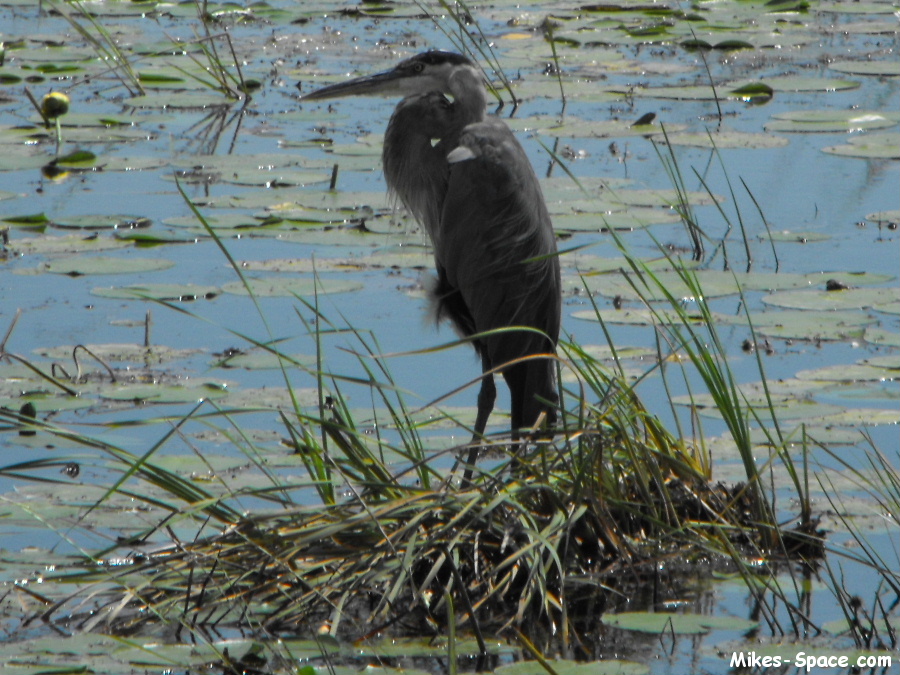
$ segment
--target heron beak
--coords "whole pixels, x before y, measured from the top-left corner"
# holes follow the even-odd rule
[[[410,77],[393,69],[326,86],[301,95],[300,100],[319,100],[352,96],[360,96],[369,95],[382,96],[403,95],[407,93],[403,85]],[[298,82],[298,88],[303,84]]]

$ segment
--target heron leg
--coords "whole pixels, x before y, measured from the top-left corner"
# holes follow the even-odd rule
[[[542,412],[546,413],[546,421],[548,429],[556,425],[556,411],[552,405],[558,400],[555,383],[554,363],[548,359],[537,359],[518,364],[507,369],[503,373],[511,395],[511,408],[513,445],[511,449],[513,457],[513,469],[518,464],[517,455],[520,448],[519,441],[523,433],[532,428]],[[539,437],[546,434],[538,432]],[[548,433],[552,437],[552,430]]]
[[[527,388],[527,369],[528,363],[521,363],[503,370],[504,378],[510,391],[511,407],[511,430],[514,443],[513,450],[517,449],[515,441],[519,439],[521,430],[529,425],[526,412],[529,407],[526,400],[529,396]]]
[[[471,448],[466,461],[466,467],[463,474],[463,485],[469,485],[474,465],[476,461],[488,419],[493,409],[496,397],[496,388],[493,375],[488,374],[492,367],[490,359],[484,349],[481,352],[483,377],[477,400],[477,414]]]

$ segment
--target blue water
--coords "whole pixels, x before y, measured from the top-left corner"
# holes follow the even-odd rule
[[[99,298],[89,293],[96,286],[167,282],[221,285],[237,278],[217,246],[207,238],[196,243],[111,252],[100,255],[168,258],[177,264],[168,271],[143,274],[73,277],[30,273],[47,260],[43,255],[12,257],[0,263],[0,336],[19,308],[23,311],[6,349],[31,359],[37,348],[64,344],[140,343],[142,327],[113,325],[114,321],[142,319],[149,308],[153,315],[152,343],[204,350],[199,356],[155,368],[156,372],[199,381],[227,381],[235,388],[284,386],[280,372],[212,369],[213,353],[245,345],[230,329],[260,340],[287,338],[284,351],[314,353],[317,345],[300,318],[313,323],[313,312],[292,298],[260,298],[262,317],[249,298],[224,295],[183,305],[196,318],[150,303]],[[827,234],[825,242],[777,244],[778,270],[791,273],[857,271],[890,275],[896,287],[898,233],[865,220],[868,214],[900,207],[899,162],[836,157],[820,150],[845,141],[847,133],[786,134],[789,144],[773,150],[719,150],[720,159],[708,149],[674,148],[689,190],[703,190],[695,169],[715,194],[728,197],[723,209],[736,221],[738,209],[750,236],[753,271],[775,271],[776,264],[755,204],[740,184],[743,179],[773,229]],[[282,149],[278,141],[317,138],[320,126],[337,143],[351,143],[360,133],[381,133],[396,102],[384,100],[334,102],[335,115],[322,106],[297,103],[295,80],[311,81],[313,72],[368,72],[388,67],[396,59],[370,53],[378,39],[398,43],[405,29],[421,35],[414,49],[400,49],[404,56],[426,46],[449,47],[445,38],[428,22],[340,20],[345,34],[323,34],[332,17],[300,26],[234,26],[235,38],[247,39],[245,72],[264,80],[239,128],[234,118],[222,131],[215,153],[254,154],[300,153],[313,158],[332,158],[324,149]],[[133,111],[121,86],[106,78],[94,84],[64,82],[29,85],[38,97],[51,87],[69,89],[74,111],[133,117],[151,138],[133,143],[110,143],[87,146],[101,158],[113,156],[158,157],[167,161],[163,168],[132,172],[94,171],[51,183],[35,169],[0,171],[0,189],[18,195],[0,202],[0,215],[42,212],[54,216],[101,213],[137,214],[153,220],[152,231],[166,231],[163,220],[192,214],[169,179],[173,166],[188,166],[202,145],[197,136],[207,111]],[[426,354],[408,354],[456,339],[450,330],[429,325],[424,299],[406,291],[420,282],[420,272],[373,270],[357,274],[362,291],[320,297],[320,312],[341,328],[348,322],[387,355],[391,376],[411,408],[425,405],[478,376],[478,362],[466,345]],[[775,112],[823,108],[898,111],[900,77],[847,76],[829,70],[820,56],[896,49],[896,35],[858,36],[837,33],[794,53],[759,52],[759,58],[709,56],[713,78],[724,80],[797,72],[858,80],[860,88],[844,92],[780,94],[764,107],[723,102],[728,128],[758,133]],[[562,139],[588,156],[567,165],[579,177],[632,178],[636,187],[671,188],[671,182],[650,142],[641,138],[615,139],[630,154],[624,165],[608,153],[609,139]],[[776,354],[762,358],[769,379],[789,378],[801,370],[856,361],[897,350],[858,342],[775,342]],[[122,418],[121,410],[60,413],[52,420],[141,454],[160,438],[163,425],[111,429],[103,423]],[[370,249],[281,242],[271,238],[242,237],[224,242],[236,260],[366,255]],[[630,120],[655,110],[661,123],[697,130],[715,126],[711,102],[638,99],[633,108],[616,104],[617,114]],[[0,40],[69,31],[62,19],[38,15],[34,8],[0,6]],[[365,377],[358,338],[346,333],[322,338],[323,355],[328,371],[347,377]],[[739,350],[747,330],[723,326],[721,332],[736,380],[749,383],[760,378],[755,358]],[[591,307],[584,297],[565,298],[562,330],[584,345],[605,342],[599,325],[573,319],[571,313]],[[0,129],[32,122],[33,111],[18,86],[0,88]],[[838,406],[896,409],[898,387],[889,381],[874,398],[843,397],[833,390],[819,397]],[[8,530],[0,548],[59,545],[56,532],[17,526]],[[652,377],[638,389],[647,406],[671,425],[675,422],[659,377]],[[0,465],[6,466],[46,454],[7,434],[0,435]],[[341,171],[339,186],[346,191],[384,191],[383,175],[376,172]],[[617,346],[654,346],[654,333],[646,327],[610,327]],[[618,256],[609,235],[581,234],[563,242],[566,247],[589,245],[588,254]],[[136,22],[147,41],[162,39],[162,29],[184,32],[183,21],[165,17],[159,21],[120,19],[123,23]],[[610,105],[574,101],[567,106],[565,115],[585,119],[606,119]],[[340,387],[356,410],[380,406],[367,387],[344,383]],[[723,236],[725,226],[715,207],[698,207],[699,222],[713,239]],[[890,455],[898,449],[896,425],[868,429],[877,447]],[[209,187],[185,186],[189,197],[237,195],[252,189],[217,183]],[[544,175],[550,160],[538,141],[524,134],[522,142],[539,175]],[[185,414],[190,406],[138,406],[126,413],[135,418]],[[643,232],[623,236],[631,252],[658,258],[656,244]],[[677,79],[610,72],[603,85],[647,81],[655,85],[677,83]],[[649,230],[662,244],[689,245],[684,230],[665,224]],[[524,101],[515,115],[560,114],[556,100]],[[747,267],[739,231],[730,233],[728,247],[735,270]],[[241,418],[248,428],[281,429],[275,413]],[[694,67],[689,80],[702,71],[697,55],[677,49],[665,57]],[[278,113],[300,109],[323,112],[316,121],[284,120]],[[474,406],[477,384],[441,403]],[[186,453],[194,441],[174,438],[159,455]],[[0,494],[23,488],[25,481],[0,475]],[[103,476],[108,466],[101,460],[85,462],[85,476]],[[296,387],[314,387],[313,376],[296,370],[290,377]],[[227,444],[209,444],[212,451],[234,455],[236,464],[247,459]],[[851,462],[864,465],[864,442],[846,450]],[[703,419],[705,434],[720,435],[725,427],[715,419]],[[737,297],[714,301],[717,310],[738,312]],[[433,432],[461,443],[469,439],[464,429]],[[884,327],[900,331],[897,314],[877,314]],[[627,58],[655,59],[649,52],[620,47]],[[684,391],[680,373],[668,379],[675,395]],[[896,544],[889,534],[876,542],[888,554]],[[505,387],[499,386],[498,409],[509,405]],[[750,307],[758,309],[762,293],[749,293]],[[722,603],[736,613],[743,596]],[[522,75],[535,78],[542,68],[536,63]],[[36,235],[13,227],[11,239]],[[820,16],[808,19],[820,28],[832,19]],[[506,419],[495,415],[494,431],[503,431]],[[595,298],[601,308],[611,307],[611,298]],[[821,464],[834,465],[827,455],[815,455]],[[696,391],[699,378],[689,373],[687,379]],[[15,65],[15,51],[7,51],[7,63]],[[489,33],[506,31],[488,21]],[[721,255],[708,265],[721,270]],[[676,672],[663,663],[655,672]],[[733,204],[726,175],[738,201]],[[46,143],[38,152],[53,155]],[[59,476],[56,467],[42,475]]]

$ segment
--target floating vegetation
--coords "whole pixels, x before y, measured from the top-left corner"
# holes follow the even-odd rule
[[[637,0],[563,8],[496,0],[487,14],[460,15],[453,3],[389,2],[76,2],[0,0],[0,272],[5,302],[0,305],[0,514],[7,536],[0,554],[0,620],[5,668],[21,672],[352,674],[374,665],[387,675],[493,670],[503,675],[649,673],[664,649],[672,671],[724,671],[726,648],[793,657],[801,650],[896,655],[900,503],[896,446],[900,298],[896,292],[898,113],[883,102],[897,82],[895,6],[888,2],[718,2],[686,7]],[[464,50],[482,65],[502,104],[491,110],[515,129],[540,176],[562,251],[565,342],[560,352],[561,424],[554,438],[519,442],[490,433],[471,485],[458,480],[477,411],[450,398],[472,373],[418,326],[424,273],[434,267],[426,236],[385,195],[379,159],[389,101],[327,106],[297,101],[297,91],[380,68],[425,46]],[[66,114],[40,108],[67,96]],[[502,409],[491,418],[498,429],[510,421]]]
[[[128,585],[140,578],[140,590],[121,599],[116,592],[88,614],[64,602],[53,613],[73,625],[99,625],[129,635],[162,617],[202,630],[251,623],[272,632],[317,632],[322,625],[334,637],[358,637],[360,630],[422,631],[423,624],[440,635],[450,622],[475,634],[485,652],[484,636],[512,627],[532,633],[540,627],[572,631],[584,612],[602,611],[607,594],[631,593],[658,576],[661,560],[680,565],[717,554],[720,567],[743,553],[783,556],[799,545],[812,552],[820,545],[813,529],[785,532],[773,521],[763,494],[752,482],[730,486],[710,482],[710,459],[703,448],[686,445],[663,429],[622,382],[601,373],[595,360],[581,352],[581,376],[606,392],[604,405],[582,405],[579,415],[562,421],[567,431],[559,441],[529,443],[511,451],[500,438],[491,445],[503,458],[492,468],[477,471],[473,486],[460,485],[436,470],[401,408],[393,413],[406,446],[367,438],[339,399],[330,399],[319,418],[313,414],[283,415],[284,432],[308,471],[323,504],[312,507],[297,504],[288,496],[296,488],[277,482],[256,496],[279,505],[275,510],[239,516],[227,505],[242,494],[227,489],[217,498],[200,485],[190,486],[152,460],[134,464],[132,470],[164,491],[178,521],[197,508],[218,522],[220,531],[149,551],[136,549],[112,568],[106,558],[64,577],[68,582]],[[107,398],[169,402],[225,395],[208,389],[127,385],[103,394]],[[384,461],[384,452],[405,459],[397,471]],[[334,488],[344,483],[354,496],[337,500]],[[108,445],[101,450],[127,463],[131,461]],[[59,433],[51,427],[37,424],[42,433]]]

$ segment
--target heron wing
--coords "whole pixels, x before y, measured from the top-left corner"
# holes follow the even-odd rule
[[[489,341],[488,350],[494,363],[499,364],[524,355],[551,351],[558,338],[560,323],[560,279],[554,234],[538,180],[524,151],[507,126],[499,120],[489,119],[465,127],[455,149],[449,154],[450,176],[435,245],[435,256],[444,291],[456,289],[470,316],[475,333],[510,326],[528,326],[544,332],[553,342],[525,333],[513,340],[508,338]],[[455,308],[446,306],[445,310],[459,327],[464,328],[454,317]]]

